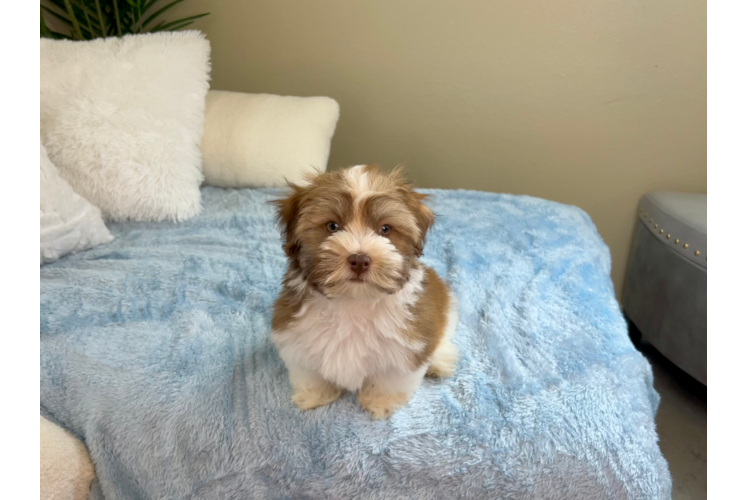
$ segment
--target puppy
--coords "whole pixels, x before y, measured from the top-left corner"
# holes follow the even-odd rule
[[[288,369],[295,404],[304,411],[334,402],[346,390],[358,393],[359,404],[376,418],[385,418],[407,402],[426,376],[445,377],[453,375],[458,355],[456,347],[450,342],[457,320],[455,299],[447,285],[434,270],[419,262],[428,230],[434,221],[434,214],[423,202],[427,196],[416,192],[404,181],[399,168],[387,175],[373,166],[360,165],[341,171],[310,176],[307,186],[291,185],[287,198],[275,201],[288,265],[281,292],[275,304],[271,337]]]

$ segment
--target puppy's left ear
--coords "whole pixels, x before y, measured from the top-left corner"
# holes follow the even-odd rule
[[[297,214],[300,208],[303,196],[306,194],[307,188],[288,182],[289,191],[286,197],[269,202],[276,206],[276,218],[281,230],[283,241],[283,247],[287,256],[293,258],[298,251],[298,242],[295,232]]]
[[[389,174],[390,179],[398,186],[398,190],[403,194],[411,212],[414,214],[420,234],[419,242],[416,245],[416,253],[421,257],[426,241],[426,235],[428,231],[435,222],[435,216],[431,209],[425,204],[429,197],[414,190],[411,183],[407,181],[404,172],[405,168],[403,164],[399,164]]]
[[[420,241],[417,250],[418,256],[422,255],[426,240],[426,236],[428,231],[435,222],[435,216],[433,212],[424,202],[428,199],[428,195],[423,194],[415,191],[411,191],[411,197],[414,202],[412,208],[420,233]]]

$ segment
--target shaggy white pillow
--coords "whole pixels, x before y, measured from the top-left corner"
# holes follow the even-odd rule
[[[74,192],[68,183],[61,178],[56,168],[49,159],[45,148],[41,144],[40,155],[40,264],[52,262],[69,253],[87,249],[111,241],[113,238],[104,223],[99,209]]]
[[[292,97],[262,94],[250,94],[222,91],[210,91],[207,96],[205,130],[202,140],[203,170],[206,184],[221,187],[260,187],[282,185],[287,180],[298,183],[303,182],[303,173],[315,168],[326,171],[331,142],[339,116],[339,104],[329,97]]]
[[[50,157],[73,189],[101,209],[105,217],[114,220],[156,221],[165,219],[182,220],[197,214],[200,209],[201,158],[200,144],[204,123],[205,98],[209,85],[209,42],[197,31],[182,31],[101,39],[84,42],[41,39],[41,135]]]

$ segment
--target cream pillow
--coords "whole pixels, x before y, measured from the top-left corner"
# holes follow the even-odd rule
[[[202,139],[203,171],[206,184],[221,187],[260,187],[282,185],[286,179],[293,182],[303,182],[303,173],[315,168],[326,171],[331,142],[339,116],[339,107],[336,101],[327,97],[292,97],[262,94],[250,94],[222,91],[209,91],[206,103],[205,131]]]
[[[41,39],[41,136],[51,159],[75,191],[100,208],[106,218],[116,220],[156,221],[161,220],[185,220],[200,211],[201,158],[200,144],[204,123],[205,98],[209,85],[209,42],[197,31],[179,31],[101,39],[86,42]]]
[[[104,223],[99,209],[74,192],[68,183],[61,178],[56,168],[51,162],[43,145],[41,145],[40,156],[40,264],[52,262],[69,253],[80,251],[111,241],[113,238]]]
[[[95,476],[94,468],[87,450],[82,442],[62,428],[40,415],[40,500],[85,500],[89,495],[91,484]]]

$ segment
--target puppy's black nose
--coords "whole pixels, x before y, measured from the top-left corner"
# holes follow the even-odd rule
[[[358,275],[362,275],[364,273],[368,270],[370,266],[371,260],[369,256],[364,254],[352,254],[347,259],[350,265],[352,271]]]

